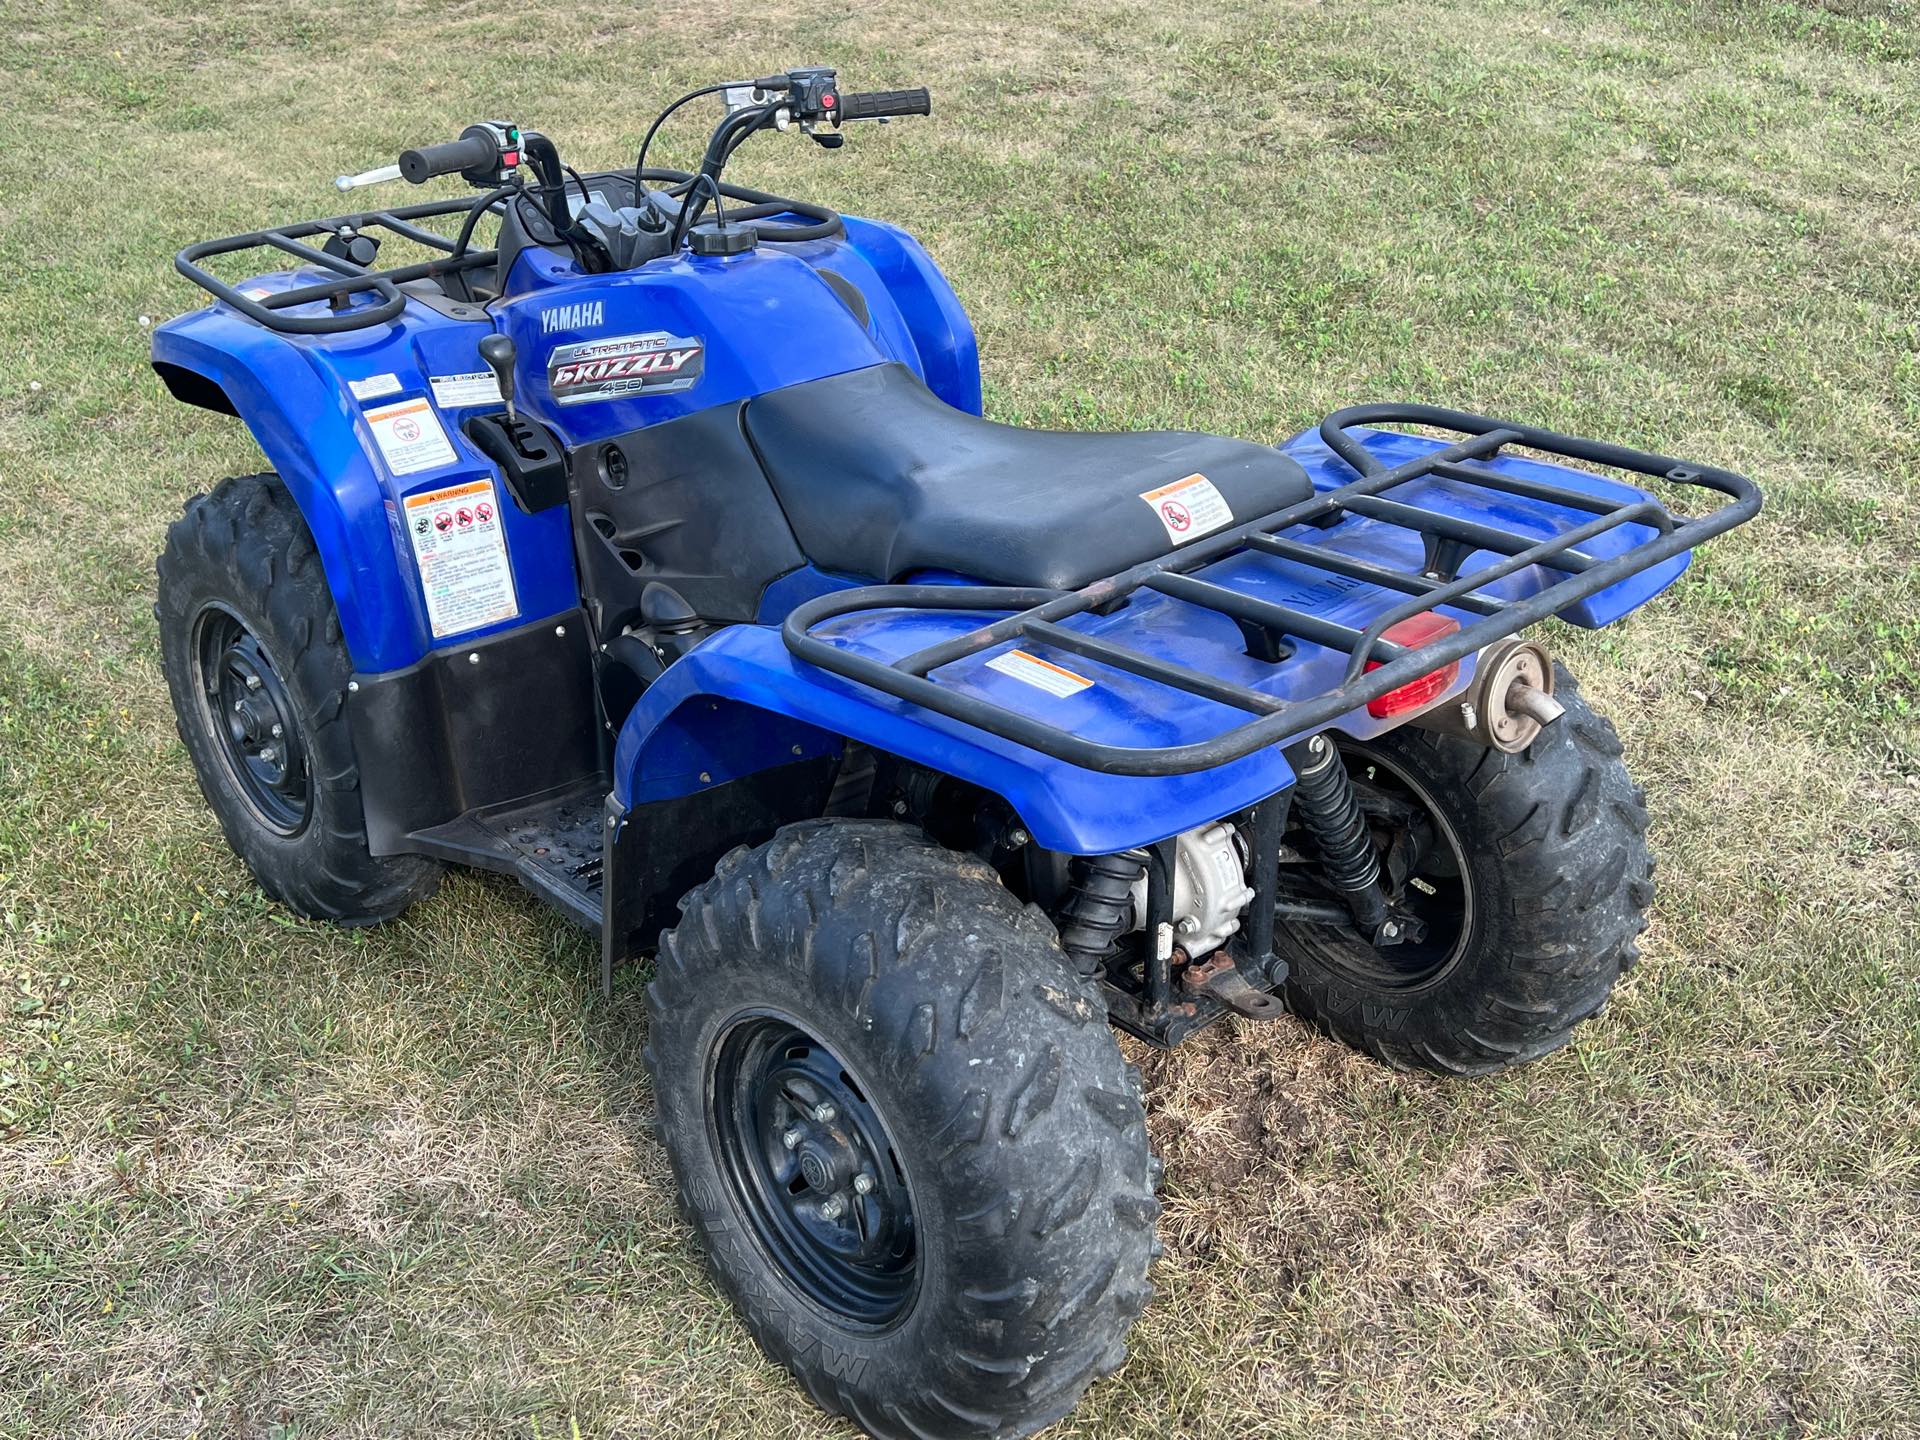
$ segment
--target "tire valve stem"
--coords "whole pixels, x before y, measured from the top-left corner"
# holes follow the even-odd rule
[[[1361,932],[1376,943],[1398,941],[1401,928],[1391,922],[1376,852],[1346,768],[1334,746],[1320,735],[1286,752],[1296,774],[1295,806],[1316,847],[1326,879],[1342,892]]]

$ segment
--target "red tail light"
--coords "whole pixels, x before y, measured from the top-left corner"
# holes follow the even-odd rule
[[[1382,719],[1423,708],[1439,697],[1457,681],[1461,663],[1456,659],[1367,703],[1368,714]],[[1456,620],[1428,611],[1396,623],[1384,632],[1383,638],[1413,650],[1458,632],[1461,627]],[[1376,669],[1384,662],[1372,659],[1366,666],[1368,671]]]

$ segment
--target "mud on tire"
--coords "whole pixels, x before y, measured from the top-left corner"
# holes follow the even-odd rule
[[[303,916],[357,926],[391,918],[435,889],[442,866],[418,856],[374,857],[368,849],[358,775],[345,712],[345,695],[352,668],[328,585],[308,529],[290,495],[271,473],[224,480],[211,494],[193,497],[170,529],[158,564],[157,615],[162,661],[181,737],[190,753],[202,790],[231,844],[270,895]],[[286,730],[301,754],[306,782],[302,806],[270,814],[237,767],[212,707],[201,652],[208,624],[251,636]]]
[[[1375,983],[1341,962],[1320,928],[1282,924],[1278,942],[1292,969],[1282,995],[1290,1009],[1330,1035],[1397,1068],[1421,1068],[1445,1075],[1484,1074],[1531,1060],[1567,1044],[1575,1027],[1601,1010],[1620,975],[1635,963],[1653,892],[1644,792],[1628,777],[1613,726],[1585,703],[1571,674],[1556,667],[1556,693],[1567,712],[1516,756],[1422,729],[1403,727],[1362,746],[1341,746],[1351,771],[1375,754],[1426,789],[1467,857],[1473,903],[1471,924],[1456,957],[1431,979],[1407,988]]]
[[[760,848],[734,851],[683,903],[681,924],[664,936],[648,997],[652,1018],[648,1055],[661,1127],[686,1212],[704,1240],[712,1270],[765,1351],[788,1367],[821,1406],[849,1416],[883,1440],[1025,1435],[1067,1412],[1092,1380],[1124,1359],[1123,1335],[1146,1302],[1157,1206],[1139,1092],[1109,1031],[1099,995],[1066,964],[1050,921],[1013,899],[990,869],[897,824],[836,819],[790,826]],[[783,1016],[829,1050],[849,1089],[878,1118],[911,1200],[914,1273],[895,1312],[858,1321],[814,1298],[781,1259],[739,1178],[725,1110],[731,1035]]]

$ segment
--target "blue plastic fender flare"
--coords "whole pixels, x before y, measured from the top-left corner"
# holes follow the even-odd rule
[[[614,797],[626,808],[694,793],[779,764],[833,753],[851,739],[988,789],[1010,803],[1037,844],[1067,854],[1104,854],[1159,841],[1249,806],[1293,784],[1293,773],[1277,746],[1215,770],[1171,777],[1117,777],[1073,766],[829,675],[794,658],[771,627],[739,625],[717,633],[675,664],[645,692],[619,733],[614,762]]]

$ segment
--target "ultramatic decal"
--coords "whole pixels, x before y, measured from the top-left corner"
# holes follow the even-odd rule
[[[649,394],[668,394],[689,390],[703,373],[704,347],[698,338],[675,336],[663,331],[558,346],[549,355],[548,383],[555,402],[564,405]]]

